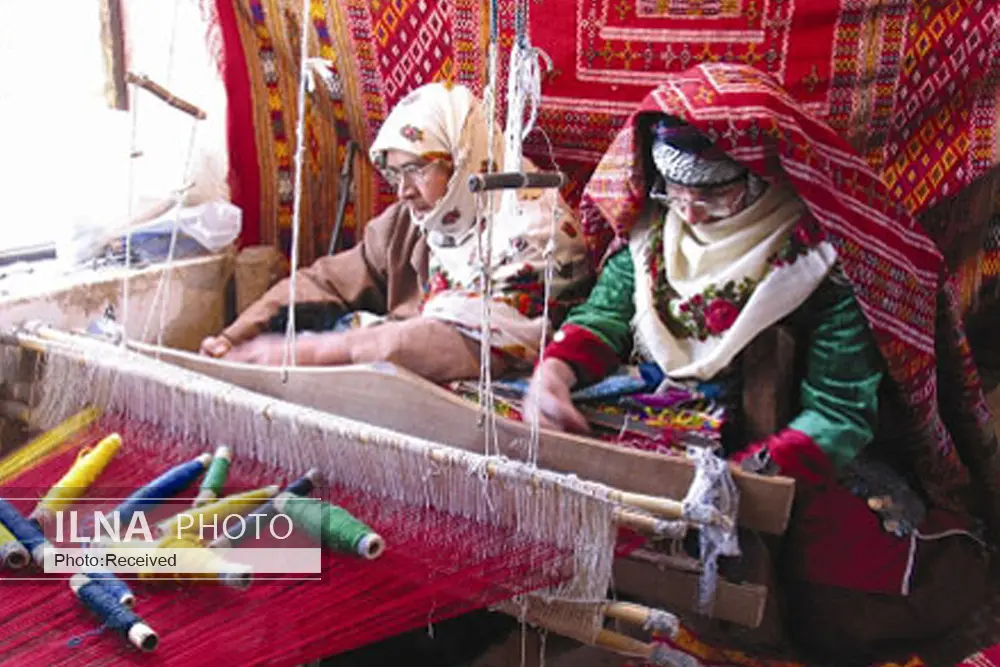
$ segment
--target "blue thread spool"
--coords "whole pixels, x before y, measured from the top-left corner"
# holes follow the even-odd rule
[[[44,564],[44,548],[52,546],[38,527],[27,519],[5,500],[0,499],[0,521],[30,553],[34,563],[40,567]]]
[[[70,586],[77,598],[104,622],[105,627],[111,628],[127,638],[135,647],[147,652],[155,649],[159,640],[155,631],[143,622],[139,616],[119,603],[111,593],[99,582],[93,581],[86,575],[77,573],[70,580]]]
[[[302,476],[289,484],[281,493],[289,493],[299,496],[305,496],[312,492],[320,474],[318,469],[312,467]],[[241,536],[233,540],[223,535],[219,536],[209,544],[209,548],[228,548],[235,547],[245,539],[249,531],[243,531]],[[273,499],[262,504],[253,510],[251,514],[265,515],[267,519],[277,512]]]
[[[128,585],[113,573],[109,571],[98,572],[87,572],[86,575],[90,580],[98,583],[106,590],[123,606],[129,609],[134,608],[136,599],[134,594]]]
[[[190,485],[202,474],[212,458],[210,454],[205,453],[195,459],[174,467],[139,489],[117,506],[116,510],[119,514],[122,525],[129,525],[133,514],[158,505],[162,499],[174,497]]]

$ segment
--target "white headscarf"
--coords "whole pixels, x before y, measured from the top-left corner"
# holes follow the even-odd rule
[[[445,196],[423,215],[411,209],[412,220],[425,234],[430,249],[428,298],[421,314],[452,323],[469,336],[478,337],[482,319],[482,298],[475,231],[480,212],[477,196],[468,189],[469,176],[488,170],[488,127],[481,103],[465,86],[439,83],[421,86],[397,104],[384,123],[369,152],[375,165],[384,165],[386,151],[396,149],[428,159],[449,158],[454,166]],[[553,301],[591,276],[582,231],[578,220],[556,191],[521,190],[514,206],[500,208],[501,196],[494,197],[493,267],[492,340],[494,347],[531,363],[537,355],[541,330],[541,308],[544,252],[552,231],[556,232],[553,259],[557,268],[551,294]],[[496,130],[495,160],[502,158],[502,132]],[[523,170],[535,170],[532,164],[525,159]]]

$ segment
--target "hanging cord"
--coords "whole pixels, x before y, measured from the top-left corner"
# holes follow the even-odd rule
[[[170,302],[171,280],[175,263],[176,245],[179,234],[182,203],[188,190],[192,186],[188,178],[190,177],[198,128],[200,122],[196,117],[192,123],[181,181],[182,187],[173,194],[172,206],[175,213],[171,231],[171,235],[165,267],[160,276],[151,306],[147,312],[147,316],[141,333],[140,340],[145,342],[152,320],[153,312],[159,312],[159,327],[157,337],[157,347],[163,347],[163,337],[166,326],[166,315]]]
[[[285,344],[282,356],[282,382],[288,382],[288,366],[296,366],[295,352],[296,344],[296,326],[295,307],[299,251],[302,196],[302,178],[304,169],[306,116],[306,93],[310,80],[308,61],[308,53],[310,0],[303,0],[301,19],[302,28],[300,39],[301,45],[299,62],[300,74],[297,104],[297,113],[295,171],[291,249],[290,274],[289,287],[290,291]]]
[[[511,53],[508,80],[508,111],[505,135],[505,171],[522,171],[523,161],[523,142],[534,129],[541,100],[542,60],[546,66],[546,72],[551,68],[551,59],[540,49],[532,47],[528,33],[529,5],[528,0],[520,0],[516,6],[515,21],[516,36]],[[544,350],[548,336],[551,297],[555,271],[554,258],[556,246],[556,232],[561,211],[558,192],[545,192],[544,197],[554,197],[548,240],[544,249],[542,329],[539,344],[539,368],[544,360]],[[540,409],[540,396],[533,395],[528,410],[537,418],[529,419],[530,429],[527,457],[529,465],[537,466],[540,443],[540,429],[537,416]],[[505,192],[507,209],[513,212],[517,204],[517,190]],[[552,168],[559,170],[551,142],[543,132],[548,148]],[[526,106],[529,111],[529,119],[525,122],[524,117]]]
[[[131,124],[127,192],[127,219],[131,220],[134,209],[135,169],[135,162],[138,152],[137,141],[138,115],[137,111],[139,94],[139,88],[136,84],[132,84],[131,95],[130,116]],[[131,269],[131,248],[132,228],[130,224],[126,229],[125,244],[125,263],[122,288],[122,313],[120,346],[124,348],[127,344],[127,328],[129,317],[130,296],[129,285],[129,276]]]
[[[482,301],[479,393],[480,397],[480,421],[485,431],[485,453],[488,457],[493,452],[499,453],[492,385],[492,283],[492,248],[494,215],[494,192],[487,192],[486,196],[486,216],[477,221],[476,228],[477,247],[480,264],[480,279],[483,296]],[[499,35],[498,18],[498,0],[491,0],[489,17],[490,25],[490,37],[488,59],[488,82],[484,97],[484,103],[488,134],[487,161],[487,173],[495,171],[496,97],[497,92]],[[478,199],[477,210],[483,212],[482,195]],[[481,222],[486,222],[485,247],[483,236],[483,226]]]

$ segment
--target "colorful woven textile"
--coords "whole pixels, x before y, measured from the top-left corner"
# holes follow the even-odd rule
[[[232,167],[230,177],[234,202],[244,210],[243,244],[276,244],[286,252],[290,249],[295,185],[295,155],[301,24],[301,3],[276,0],[216,0],[224,53],[224,74],[229,100],[229,137]],[[314,92],[307,94],[305,160],[302,181],[300,263],[308,263],[326,252],[336,216],[340,169],[350,137],[340,90],[332,90],[316,76]],[[340,84],[335,69],[336,59],[323,2],[311,2],[310,58],[322,58],[336,88]],[[372,216],[371,192],[360,186],[356,203],[348,204],[342,234],[343,248],[353,244],[357,219]],[[371,178],[370,170],[365,166],[359,176]]]
[[[575,204],[591,171],[637,102],[668,73],[680,71],[702,62],[743,62],[770,74],[811,112],[843,134],[915,214],[957,191],[1000,160],[998,85],[1000,81],[1000,6],[990,1],[818,0],[808,2],[724,0],[548,0],[530,3],[529,38],[554,61],[545,81],[537,131],[527,139],[526,154],[545,167],[552,158],[572,176],[564,194]],[[311,96],[316,108],[310,137],[315,169],[324,164],[326,176],[312,172],[313,195],[334,198],[334,177],[347,132],[366,149],[389,110],[410,90],[426,82],[446,79],[467,84],[480,94],[485,86],[488,4],[471,0],[418,1],[414,0],[311,0],[312,55],[334,60],[345,102],[342,108]],[[225,38],[231,108],[234,186],[246,204],[248,235],[253,235],[258,219],[265,242],[287,227],[290,215],[298,30],[295,17],[301,3],[286,0],[216,0]],[[349,215],[347,232],[382,208],[393,197],[367,165],[357,176],[356,212]],[[515,25],[514,2],[500,2],[500,100],[505,100],[506,66]],[[333,141],[330,118],[345,123]],[[321,215],[304,218],[317,225],[333,223]],[[332,163],[334,144],[341,152]]]
[[[960,663],[959,667],[1000,667],[1000,645],[996,645],[970,656]]]

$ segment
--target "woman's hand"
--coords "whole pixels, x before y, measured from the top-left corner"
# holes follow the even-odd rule
[[[231,341],[223,335],[206,337],[201,343],[199,353],[203,355],[215,358],[222,358],[232,349],[233,345]]]
[[[571,389],[577,378],[571,366],[559,359],[546,359],[537,367],[531,380],[524,404],[525,416],[529,423],[535,421],[534,405],[537,400],[539,409],[537,416],[539,425],[546,428],[581,433],[588,433],[590,429],[585,418],[573,405],[571,398]]]

